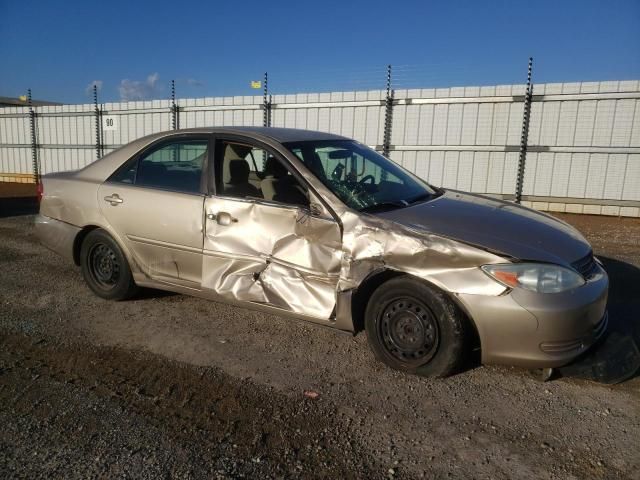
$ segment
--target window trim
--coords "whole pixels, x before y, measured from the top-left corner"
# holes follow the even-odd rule
[[[130,187],[155,190],[189,195],[204,196],[208,195],[208,189],[207,180],[210,176],[209,174],[212,155],[212,149],[215,144],[213,140],[213,135],[206,133],[177,133],[162,137],[147,145],[127,160],[111,174],[105,182],[108,183]],[[170,144],[184,142],[192,142],[195,141],[202,141],[207,143],[207,151],[203,163],[200,175],[199,191],[190,191],[180,190],[149,185],[139,185],[137,182],[137,176],[141,158]],[[130,184],[114,180],[117,176],[125,170],[129,169],[134,164],[136,164],[136,171],[134,182]]]

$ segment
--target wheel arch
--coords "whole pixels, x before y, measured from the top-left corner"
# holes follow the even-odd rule
[[[374,291],[380,286],[391,279],[405,276],[417,280],[442,293],[455,304],[463,315],[471,329],[472,334],[473,348],[477,347],[481,348],[481,342],[479,332],[474,320],[464,305],[455,294],[452,294],[433,283],[420,277],[403,272],[391,269],[381,269],[372,273],[364,279],[355,291],[352,298],[352,317],[354,329],[354,334],[364,330],[364,317],[367,304]]]
[[[77,234],[74,240],[73,245],[72,254],[73,252],[73,260],[76,265],[80,266],[81,261],[80,256],[81,252],[82,244],[87,235],[92,231],[103,228],[97,225],[87,225],[82,228]]]
[[[81,263],[81,254],[82,244],[89,233],[96,230],[102,230],[110,236],[112,240],[116,243],[123,253],[131,268],[133,267],[129,250],[124,246],[121,240],[111,229],[99,224],[93,223],[84,226],[77,234],[74,240],[72,254],[73,252],[73,261],[79,267]]]
[[[391,269],[380,269],[369,274],[358,286],[353,293],[351,303],[351,311],[354,333],[357,333],[364,330],[364,319],[366,307],[369,300],[374,291],[382,284],[391,279],[405,275],[403,272]]]

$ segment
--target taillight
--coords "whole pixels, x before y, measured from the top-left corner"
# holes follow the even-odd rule
[[[42,199],[44,193],[44,189],[43,184],[44,183],[40,182],[38,183],[37,184],[37,188],[36,192],[37,194],[37,199],[38,203],[40,203]]]

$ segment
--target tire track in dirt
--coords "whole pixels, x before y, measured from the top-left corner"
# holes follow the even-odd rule
[[[88,441],[96,442],[106,429],[87,407],[96,402],[117,415],[144,419],[145,428],[163,432],[169,444],[194,445],[193,467],[202,473],[217,473],[223,463],[222,473],[231,476],[244,475],[255,478],[299,475],[305,471],[318,478],[369,478],[382,476],[374,466],[376,462],[365,454],[332,419],[336,415],[331,406],[303,397],[292,399],[271,389],[229,377],[214,368],[193,368],[149,354],[131,352],[115,348],[94,348],[83,345],[53,345],[43,339],[35,341],[21,335],[4,335],[0,341],[0,397],[5,425],[30,419],[38,425],[34,448],[47,451],[59,449],[59,445],[42,443],[49,437],[59,437],[58,433],[75,429],[76,433],[67,438],[62,448],[68,454],[78,451],[70,476],[87,476],[91,471],[89,454],[96,454],[79,444]],[[0,471],[23,474],[27,471],[39,477],[47,474],[36,464],[22,465],[6,429],[0,435],[3,453],[0,457]],[[126,467],[119,448],[107,448],[98,452],[103,459],[108,459],[109,473],[115,473]],[[67,391],[66,399],[56,394],[57,385]],[[146,448],[138,443],[138,452]],[[83,397],[93,397],[87,403]]]

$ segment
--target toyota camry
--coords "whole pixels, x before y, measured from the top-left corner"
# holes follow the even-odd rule
[[[90,290],[106,300],[125,300],[142,286],[204,297],[301,319],[350,332],[365,330],[375,357],[394,368],[423,375],[445,376],[454,373],[473,349],[480,349],[482,362],[545,368],[562,366],[585,352],[606,331],[608,278],[588,243],[577,230],[554,217],[494,198],[435,187],[365,145],[343,136],[304,130],[250,127],[180,129],[140,138],[80,170],[46,175],[42,180],[40,214],[35,222],[38,236],[46,246],[78,265]]]

